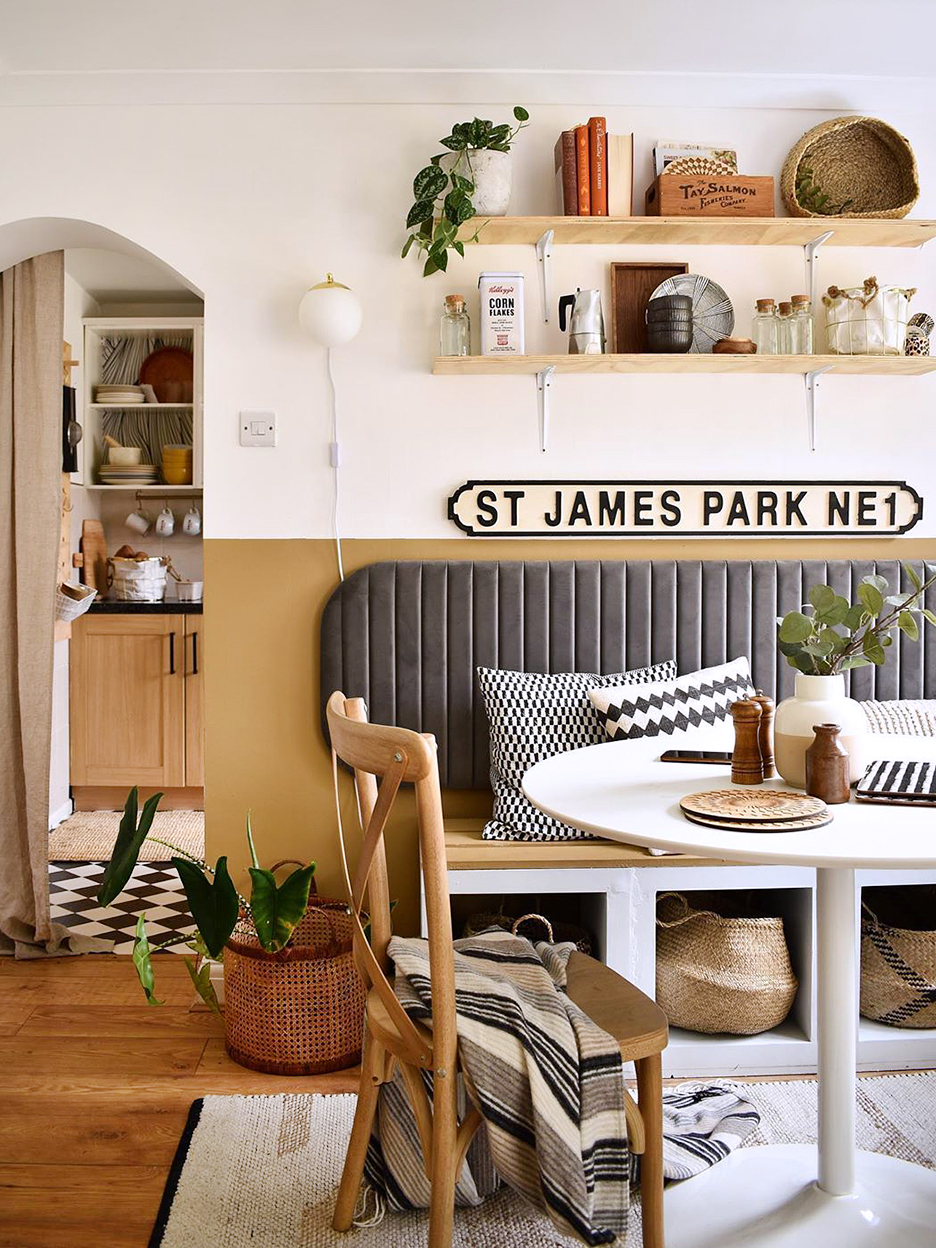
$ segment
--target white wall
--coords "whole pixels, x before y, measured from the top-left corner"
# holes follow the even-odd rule
[[[295,311],[303,290],[329,270],[355,288],[366,308],[360,337],[336,354],[344,449],[343,528],[349,536],[456,536],[445,516],[444,498],[468,477],[623,476],[905,477],[926,496],[933,492],[936,463],[929,448],[934,379],[829,378],[824,387],[819,452],[807,452],[802,381],[796,378],[558,378],[553,390],[553,439],[547,456],[537,450],[535,398],[531,379],[435,378],[429,374],[443,294],[462,290],[476,309],[475,286],[480,269],[521,268],[527,275],[528,350],[563,350],[560,333],[540,325],[532,249],[472,249],[444,275],[423,280],[414,257],[398,260],[412,178],[453,122],[472,115],[507,117],[509,109],[480,105],[234,105],[6,109],[0,141],[0,221],[51,215],[83,218],[106,225],[161,256],[204,292],[206,300],[206,476],[208,537],[321,537],[330,532],[327,387],[322,350],[301,337]],[[736,146],[743,172],[775,174],[798,135],[829,115],[863,107],[861,80],[847,93],[838,82],[832,111],[782,108],[608,108],[609,129],[636,132],[639,188],[649,181],[649,148],[656,137],[718,140]],[[788,294],[804,287],[802,256],[796,249],[655,248],[557,248],[553,291],[604,284],[610,259],[676,258],[720,281],[734,302],[743,334],[755,296]],[[589,106],[538,106],[515,151],[514,214],[553,211],[553,144],[559,131],[596,110]],[[936,309],[935,244],[924,250],[825,251],[820,284],[860,282],[866,276],[919,287],[915,308]],[[107,135],[107,151],[138,151],[145,136],[145,186],[123,196],[97,178],[86,144],[60,142],[79,118],[82,133]],[[912,140],[925,189],[915,215],[936,215],[936,144],[927,110],[886,116]],[[279,415],[279,446],[274,450],[242,450],[236,439],[240,408],[273,408]],[[936,535],[932,506],[915,535]],[[36,163],[34,152],[55,149],[55,163]]]

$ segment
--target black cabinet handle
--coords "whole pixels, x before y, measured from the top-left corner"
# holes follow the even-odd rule
[[[193,650],[193,668],[192,675],[198,675],[198,633],[197,631],[192,634]]]
[[[169,633],[170,674],[171,675],[175,675],[175,631]]]

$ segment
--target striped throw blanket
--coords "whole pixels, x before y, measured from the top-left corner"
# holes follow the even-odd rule
[[[623,1065],[618,1045],[565,996],[566,966],[574,946],[531,942],[502,931],[490,931],[455,942],[456,1013],[463,1081],[459,1090],[459,1118],[468,1111],[466,1091],[486,1121],[471,1145],[456,1188],[456,1204],[477,1205],[502,1181],[547,1213],[558,1229],[588,1244],[611,1243],[626,1233],[631,1167],[626,1138]],[[681,1179],[704,1169],[728,1153],[760,1121],[756,1110],[732,1087],[692,1086],[663,1098],[666,1119],[665,1166],[668,1176]],[[416,1124],[400,1073],[382,1088],[366,1166],[366,1181],[392,1211],[428,1207],[429,1195]],[[431,998],[427,944],[422,940],[394,937],[388,950],[396,968],[396,992],[409,1016],[431,1025]],[[423,1075],[431,1098],[431,1076]]]

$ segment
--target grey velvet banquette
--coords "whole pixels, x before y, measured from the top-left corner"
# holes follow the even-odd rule
[[[614,672],[676,657],[680,673],[748,654],[756,684],[779,699],[792,693],[794,675],[776,646],[776,617],[803,604],[809,587],[824,581],[849,598],[862,577],[872,572],[886,577],[894,592],[909,587],[899,561],[401,561],[377,563],[355,572],[335,590],[324,610],[321,635],[322,705],[335,688],[366,700],[371,720],[433,733],[438,740],[441,784],[448,789],[489,788],[488,725],[475,674],[478,665],[539,672],[575,671]],[[936,629],[927,628],[917,644],[900,635],[883,668],[864,668],[851,673],[851,694],[861,699],[936,698]],[[936,593],[929,592],[926,605],[936,610]]]

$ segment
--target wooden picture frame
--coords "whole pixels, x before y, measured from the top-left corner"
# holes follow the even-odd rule
[[[645,310],[651,294],[666,278],[687,273],[690,269],[687,263],[653,262],[614,262],[610,265],[611,319],[610,351],[619,354],[643,354],[647,352]]]

